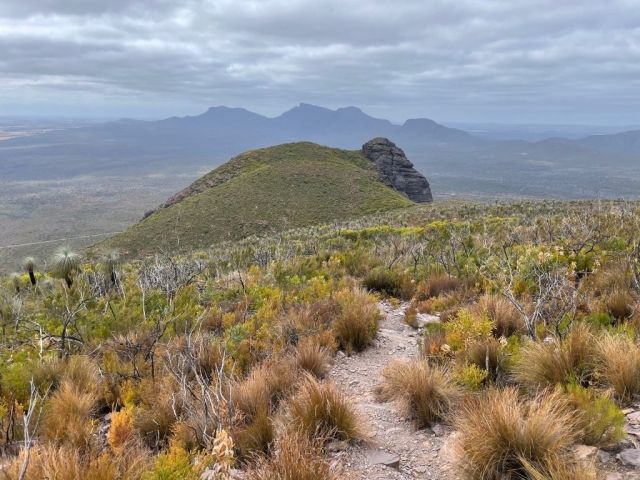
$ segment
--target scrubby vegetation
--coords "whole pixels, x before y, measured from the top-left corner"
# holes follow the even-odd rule
[[[291,231],[272,237],[248,239],[182,255],[161,254],[125,262],[113,253],[81,257],[66,250],[52,271],[38,271],[39,261],[26,261],[24,274],[2,279],[0,289],[0,446],[10,462],[8,478],[129,478],[133,479],[198,478],[206,468],[222,479],[232,467],[246,470],[255,478],[340,478],[325,458],[327,442],[356,442],[368,434],[349,398],[326,377],[334,354],[356,355],[375,341],[380,315],[376,304],[381,297],[393,297],[410,301],[406,322],[419,328],[422,313],[439,314],[442,322],[427,324],[420,332],[420,358],[387,366],[378,392],[381,400],[397,402],[418,429],[445,421],[458,431],[462,474],[471,479],[526,478],[589,478],[591,467],[575,460],[570,447],[576,443],[610,447],[623,437],[621,408],[634,403],[640,394],[640,315],[640,212],[634,203],[527,203],[504,205],[425,205],[346,223]]]

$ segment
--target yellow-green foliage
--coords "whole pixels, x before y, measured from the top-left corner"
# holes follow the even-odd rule
[[[623,413],[607,395],[603,394],[598,395],[591,390],[576,384],[568,384],[566,388],[569,399],[569,405],[574,410],[579,422],[579,426],[581,430],[580,441],[586,445],[605,446],[615,444],[624,439],[625,433],[623,429],[625,424],[625,417]]]
[[[458,368],[454,373],[454,377],[457,382],[470,391],[477,391],[481,390],[484,382],[488,376],[488,372],[474,364],[469,364]]]
[[[454,319],[444,325],[447,333],[447,342],[453,350],[458,350],[463,348],[471,342],[486,338],[490,336],[495,325],[485,314],[475,315],[468,309],[461,309],[457,314]]]

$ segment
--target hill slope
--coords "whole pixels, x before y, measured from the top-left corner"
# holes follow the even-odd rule
[[[271,233],[286,229],[354,218],[366,214],[410,206],[414,203],[382,183],[378,169],[359,151],[348,151],[320,146],[309,142],[300,142],[247,152],[236,157],[203,177],[165,203],[162,207],[124,232],[106,240],[99,246],[109,248],[117,248],[133,256],[161,249],[172,251],[206,247],[216,242],[239,239],[250,235]]]

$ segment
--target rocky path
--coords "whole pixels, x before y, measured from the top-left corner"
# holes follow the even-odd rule
[[[331,375],[334,382],[354,399],[363,417],[370,434],[369,441],[333,453],[334,458],[341,461],[343,467],[342,478],[367,480],[423,478],[427,479],[450,480],[458,479],[450,464],[450,448],[447,443],[451,433],[447,426],[438,425],[431,429],[415,431],[410,422],[401,417],[394,403],[377,403],[372,390],[381,380],[381,371],[392,358],[408,359],[418,354],[417,341],[420,333],[404,323],[405,303],[394,309],[387,301],[379,304],[383,316],[377,338],[373,345],[363,352],[349,357],[342,355],[336,359]],[[438,318],[421,315],[423,321],[434,321]]]
[[[462,480],[452,465],[453,458],[452,449],[454,433],[447,425],[436,425],[429,429],[415,431],[410,422],[403,418],[393,403],[378,403],[373,393],[373,388],[381,382],[381,371],[392,358],[408,359],[418,354],[417,342],[421,330],[415,330],[404,323],[404,313],[407,303],[394,308],[389,302],[382,302],[379,307],[383,316],[377,338],[368,349],[351,357],[341,354],[336,358],[331,374],[333,381],[353,399],[365,420],[370,436],[369,441],[345,447],[335,444],[331,454],[336,465],[341,465],[341,478],[357,480],[412,479]],[[595,461],[604,480],[640,480],[640,404],[635,408],[626,410],[628,438],[613,449],[599,449],[582,445],[575,447],[577,456],[588,461]],[[437,317],[419,315],[420,322],[438,321]]]

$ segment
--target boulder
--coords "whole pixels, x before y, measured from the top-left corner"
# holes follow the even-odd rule
[[[378,137],[368,142],[363,145],[362,150],[365,156],[378,167],[382,178],[385,184],[401,193],[411,200],[417,203],[424,203],[434,201],[432,195],[428,181],[421,173],[414,169],[413,164],[408,160],[403,151],[392,142],[385,138]]]

